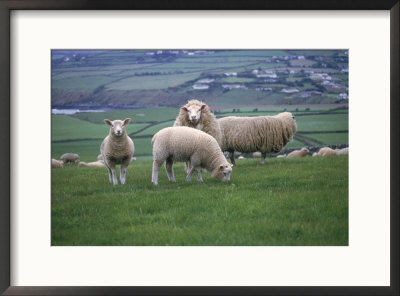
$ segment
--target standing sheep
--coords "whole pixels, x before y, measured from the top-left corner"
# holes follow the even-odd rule
[[[79,164],[80,160],[80,159],[78,154],[68,153],[64,153],[60,158],[64,165],[65,164],[71,164],[76,163],[74,164]]]
[[[125,125],[128,125],[131,120],[130,118],[126,118],[124,121],[118,120],[111,121],[107,119],[103,120],[110,128],[109,134],[103,141],[100,147],[100,151],[103,158],[104,163],[108,170],[110,183],[117,185],[118,183],[116,172],[116,165],[121,165],[120,176],[120,180],[121,184],[125,184],[126,178],[126,170],[130,163],[134,152],[134,144],[132,140],[126,133]]]
[[[214,137],[217,141],[220,147],[222,143],[222,133],[218,121],[215,116],[210,110],[208,106],[202,102],[198,100],[189,100],[187,104],[181,107],[179,114],[176,119],[173,126],[185,126],[197,129],[202,131]],[[185,166],[186,172],[190,171],[190,164],[188,161]]]
[[[218,120],[223,136],[222,151],[228,151],[232,164],[235,165],[234,155],[234,151],[238,151],[244,153],[261,152],[261,164],[265,163],[266,152],[279,152],[288,142],[292,140],[297,128],[293,115],[289,112],[284,112],[274,116],[241,117],[231,116],[222,118]]]
[[[303,147],[301,150],[297,150],[293,151],[287,155],[287,158],[301,158],[307,156],[310,152],[307,148]]]
[[[168,177],[171,182],[175,182],[174,172],[172,166],[174,162],[186,162],[190,161],[192,166],[187,175],[186,180],[190,181],[195,170],[197,173],[197,180],[202,182],[201,168],[204,168],[211,172],[211,176],[215,177],[223,181],[230,180],[230,175],[232,171],[232,166],[226,160],[216,140],[211,136],[201,131],[186,127],[171,127],[163,129],[154,135],[152,139],[153,151],[153,159],[152,182],[154,185],[158,185],[158,177],[159,169],[164,162],[166,162],[166,170]]]

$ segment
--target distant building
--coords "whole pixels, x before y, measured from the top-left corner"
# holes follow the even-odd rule
[[[305,60],[305,56],[298,56],[298,58],[297,56],[298,60]]]
[[[257,88],[254,90],[259,91],[272,91],[272,88],[269,88],[265,87],[263,88]]]
[[[348,98],[348,94],[346,93],[339,93],[338,97],[339,99],[343,99],[347,100]]]
[[[198,80],[197,83],[202,84],[207,84],[212,82],[216,79],[200,79],[202,80]]]
[[[194,84],[193,87],[193,89],[198,90],[200,90],[209,89],[209,85],[205,84]]]
[[[224,75],[229,77],[230,76],[237,76],[237,72],[226,72],[228,73],[224,73]]]
[[[235,84],[224,84],[226,85],[222,85],[222,88],[230,90],[233,89],[246,89],[248,88],[243,85]]]
[[[299,90],[294,88],[284,88],[280,91],[286,93],[295,93],[299,92]]]

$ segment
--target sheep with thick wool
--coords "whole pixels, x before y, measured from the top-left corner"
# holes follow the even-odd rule
[[[218,121],[213,113],[209,109],[208,105],[198,100],[189,100],[186,105],[181,108],[179,113],[175,121],[173,126],[185,126],[197,129],[202,131],[214,137],[217,141],[221,147],[222,141],[222,133]],[[190,164],[188,161],[185,166],[186,172],[190,171]]]
[[[284,112],[273,116],[241,117],[231,116],[218,119],[223,136],[222,151],[228,151],[232,164],[235,165],[234,155],[234,151],[238,151],[244,153],[261,152],[261,164],[265,164],[265,158],[267,153],[271,152],[278,153],[288,142],[292,140],[297,128],[294,116],[289,112]]]
[[[306,148],[304,147],[299,150],[296,150],[289,153],[286,157],[287,158],[301,158],[306,156],[311,152]]]
[[[174,162],[191,162],[192,166],[187,175],[186,180],[190,181],[192,176],[195,171],[197,172],[197,180],[202,182],[201,169],[204,168],[212,174],[210,175],[223,181],[230,180],[230,176],[232,171],[232,166],[226,160],[215,138],[202,131],[187,127],[179,126],[173,127],[165,128],[156,133],[152,138],[153,152],[153,159],[152,182],[154,185],[158,185],[158,179],[159,169],[164,162],[169,181],[175,182],[174,172],[172,166]]]
[[[116,172],[116,165],[121,165],[120,174],[120,180],[121,184],[125,184],[126,178],[126,171],[131,161],[134,150],[134,144],[131,138],[127,135],[126,130],[126,126],[130,123],[131,119],[127,117],[124,121],[118,120],[111,121],[106,118],[104,121],[106,125],[110,126],[109,134],[103,141],[100,147],[100,151],[103,158],[104,164],[108,170],[110,183],[117,185],[118,183]]]

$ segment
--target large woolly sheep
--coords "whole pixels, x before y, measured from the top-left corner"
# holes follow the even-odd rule
[[[303,147],[302,149],[293,151],[286,156],[288,158],[301,158],[307,156],[310,152],[307,148]]]
[[[110,183],[117,185],[118,183],[116,172],[116,165],[121,165],[120,176],[120,180],[121,184],[125,184],[126,178],[126,170],[130,163],[134,152],[134,144],[132,140],[126,133],[125,127],[128,125],[131,120],[130,118],[126,118],[124,121],[118,120],[111,121],[107,119],[103,121],[110,127],[109,134],[103,141],[100,147],[100,151],[103,158],[104,163],[108,170]]]
[[[55,159],[51,159],[51,167],[54,168],[62,168],[63,166],[63,162]]]
[[[158,185],[158,179],[159,169],[164,162],[166,162],[166,169],[168,177],[171,182],[175,182],[174,172],[172,166],[174,162],[186,162],[190,161],[192,166],[185,180],[190,181],[195,170],[197,173],[197,180],[202,182],[201,169],[204,168],[211,172],[211,176],[215,177],[223,181],[230,180],[230,175],[232,171],[231,165],[227,162],[216,140],[211,136],[202,131],[187,127],[170,127],[163,129],[154,135],[152,139],[153,151],[153,158],[152,183]]]
[[[64,153],[60,158],[64,165],[65,164],[74,164],[72,163],[78,164],[80,161],[79,155],[78,154],[68,153]]]
[[[179,114],[175,121],[174,126],[185,126],[201,130],[206,133],[214,137],[217,141],[220,146],[222,142],[222,133],[218,121],[215,116],[210,110],[208,106],[204,103],[198,100],[189,100],[187,104],[181,107]]]
[[[349,153],[349,148],[347,147],[348,148],[344,148],[342,149],[337,151],[336,154],[337,155],[348,155]]]
[[[201,130],[206,133],[214,137],[217,141],[221,147],[222,141],[222,133],[218,122],[214,114],[210,110],[208,106],[204,103],[198,100],[189,100],[186,105],[181,108],[179,113],[175,121],[173,126],[185,126]],[[188,161],[185,166],[187,173],[190,169],[190,164]]]
[[[235,164],[234,155],[234,151],[238,151],[244,153],[261,152],[261,164],[265,164],[266,153],[272,152],[276,153],[280,151],[288,142],[292,140],[297,128],[293,115],[289,112],[284,112],[274,116],[241,117],[231,116],[218,119],[223,136],[222,151],[229,151],[229,156],[232,164]]]

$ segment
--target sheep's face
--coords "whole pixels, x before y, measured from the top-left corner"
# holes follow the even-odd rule
[[[182,107],[182,110],[186,112],[188,117],[189,122],[196,124],[200,120],[202,111],[205,107],[206,105],[202,104],[204,105],[199,106],[197,105],[193,105],[186,107]]]
[[[107,119],[106,119],[103,121],[107,124],[106,125],[110,126],[110,132],[114,135],[118,137],[125,135],[125,126],[132,120],[129,118],[124,119],[126,120],[120,121],[122,120],[117,120],[111,121]]]
[[[216,177],[222,181],[228,181],[230,180],[230,176],[232,172],[232,165],[230,164],[223,164],[225,165],[220,165],[220,166],[216,175]]]

